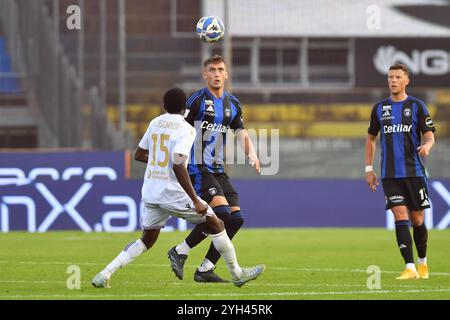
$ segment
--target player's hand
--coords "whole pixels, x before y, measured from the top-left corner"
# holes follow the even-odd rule
[[[250,163],[255,169],[258,173],[261,173],[260,161],[256,155],[250,156],[249,157]]]
[[[429,144],[426,144],[419,146],[417,149],[418,152],[421,157],[425,157],[429,155],[430,151],[431,148]]]
[[[374,192],[375,192],[379,183],[376,176],[375,172],[371,171],[366,173],[366,182],[367,182],[370,189]]]
[[[207,213],[208,206],[206,202],[198,200],[194,202],[195,209],[199,215],[200,214],[203,215]]]

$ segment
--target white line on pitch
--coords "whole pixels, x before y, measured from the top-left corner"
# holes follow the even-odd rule
[[[283,270],[290,271],[294,270],[301,271],[306,271],[327,272],[342,272],[361,273],[367,273],[367,270],[361,269],[349,269],[327,268],[299,268],[277,267],[272,267],[269,269],[274,270]],[[450,276],[450,273],[444,272],[431,272],[429,273],[435,275]],[[381,273],[397,274],[401,271],[389,271],[381,270]]]
[[[352,291],[310,292],[278,292],[256,293],[252,292],[246,293],[222,293],[224,294],[216,293],[205,293],[179,294],[131,294],[127,295],[101,294],[97,295],[93,294],[69,295],[58,294],[40,295],[6,295],[0,296],[0,299],[10,298],[91,298],[147,298],[164,297],[168,298],[191,297],[245,297],[249,296],[253,297],[258,296],[307,296],[330,295],[358,295],[407,293],[429,293],[450,292],[450,288],[448,289],[437,289],[427,290],[423,289],[401,290],[374,290]]]
[[[291,283],[286,284],[276,283],[261,283],[257,282],[248,284],[245,286],[252,286],[257,287],[261,286],[274,287],[338,287],[366,287],[366,285],[354,284],[315,284],[301,283],[297,284]],[[165,285],[188,286],[216,286],[216,283],[212,284],[213,283],[205,284],[207,283],[198,284],[200,283],[178,282],[165,282],[163,281],[147,282],[119,281],[115,282],[115,286],[126,285],[156,285],[161,284]],[[47,281],[43,280],[0,280],[0,283],[17,284],[48,284],[52,283],[59,284],[64,284],[67,282],[63,280],[51,280]],[[435,288],[430,285],[384,285],[384,287],[403,288]],[[90,281],[83,281],[80,283],[86,284],[90,284]],[[450,289],[450,288],[439,288],[442,289]],[[225,283],[221,285],[226,285]]]
[[[106,264],[104,263],[77,262],[45,261],[10,261],[0,260],[0,263],[9,264],[7,263],[14,264],[43,265],[43,264],[50,265],[75,265],[84,266],[82,265],[91,266],[102,266]],[[363,273],[367,273],[367,270],[361,269],[350,269],[328,268],[300,268],[278,267],[273,267],[269,266],[268,268],[271,270],[290,271],[300,271],[333,272],[340,272]],[[134,263],[129,266],[140,267],[162,267],[166,268],[170,266],[167,264],[144,264]],[[446,272],[430,272],[430,275],[450,276],[450,273]],[[400,271],[386,271],[382,270],[381,273],[396,274]],[[191,268],[195,268],[198,266],[192,265],[186,265],[186,267]]]

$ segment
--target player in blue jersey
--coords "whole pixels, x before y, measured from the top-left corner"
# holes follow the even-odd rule
[[[435,128],[426,106],[422,101],[406,94],[406,87],[409,83],[409,70],[404,64],[396,63],[389,68],[388,81],[390,97],[375,104],[372,111],[370,125],[366,142],[366,181],[372,191],[376,191],[378,183],[376,174],[373,169],[376,136],[380,131],[381,157],[381,176],[383,188],[386,198],[386,209],[391,209],[395,218],[396,234],[398,246],[406,264],[406,268],[397,279],[401,280],[421,278],[425,279],[429,277],[426,254],[427,248],[428,232],[424,222],[424,209],[430,207],[428,196],[427,179],[425,170],[421,158],[429,155],[431,149],[435,142],[434,134]],[[412,223],[414,243],[418,252],[418,270],[416,270],[413,257],[412,239],[409,229],[409,219]]]
[[[197,194],[211,206],[218,217],[224,222],[229,238],[233,238],[243,224],[244,218],[240,208],[238,195],[224,170],[224,150],[226,142],[226,134],[229,129],[233,130],[250,161],[251,165],[259,172],[260,164],[253,145],[245,128],[242,118],[242,113],[239,100],[224,90],[225,82],[228,78],[225,62],[221,56],[216,55],[204,61],[203,70],[203,77],[206,83],[206,87],[197,91],[188,99],[185,117],[186,121],[196,128],[197,134],[191,153],[188,169],[193,184]],[[184,241],[177,246],[172,248],[168,253],[172,269],[179,279],[183,279],[183,266],[190,250],[206,238],[206,231],[196,226]],[[214,272],[215,266],[220,257],[219,252],[211,245],[204,260],[193,275],[196,282],[226,282]]]

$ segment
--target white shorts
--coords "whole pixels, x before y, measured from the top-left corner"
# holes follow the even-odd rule
[[[194,224],[199,224],[205,222],[207,216],[212,216],[214,213],[212,208],[208,205],[207,213],[203,215],[198,214],[194,209],[195,207],[191,199],[186,194],[186,198],[169,204],[157,204],[145,203],[141,217],[141,225],[144,230],[155,229],[160,229],[164,227],[171,216],[184,219]],[[199,200],[206,204],[206,202],[199,198]]]

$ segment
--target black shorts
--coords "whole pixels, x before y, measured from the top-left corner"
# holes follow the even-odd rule
[[[386,198],[386,210],[390,209],[396,206],[405,205],[411,210],[422,210],[430,207],[428,196],[428,187],[426,178],[422,177],[411,177],[409,178],[397,178],[383,179],[382,182],[383,188]]]
[[[212,202],[213,197],[217,195],[225,197],[229,205],[233,207],[239,207],[239,195],[235,190],[229,179],[228,175],[225,173],[220,173],[202,172],[191,176],[190,175],[191,181],[198,196],[199,196],[208,203]]]

